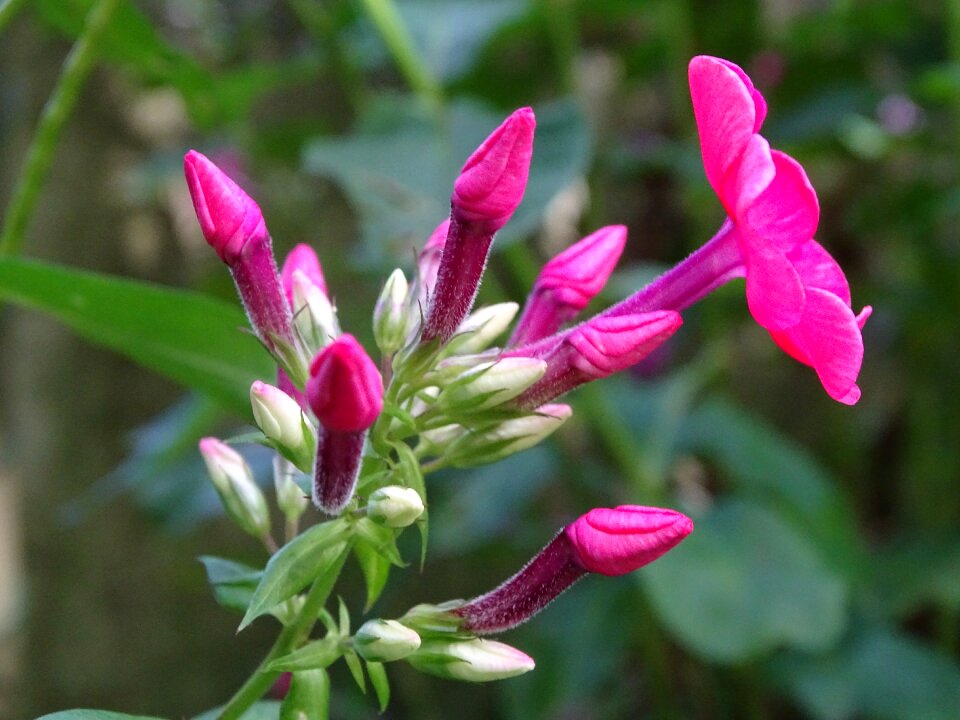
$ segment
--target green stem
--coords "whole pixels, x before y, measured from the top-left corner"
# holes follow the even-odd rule
[[[439,82],[433,75],[426,63],[420,55],[395,5],[393,0],[362,0],[367,13],[379,32],[402,75],[424,104],[432,111],[438,111],[443,105],[442,89]]]
[[[28,152],[26,161],[8,208],[0,241],[0,256],[18,254],[22,247],[25,231],[32,216],[62,131],[91,70],[97,55],[98,46],[120,0],[99,0],[88,13],[82,33],[68,55],[56,86],[45,106],[35,135]],[[12,3],[3,6],[4,11]]]
[[[0,34],[26,4],[26,0],[5,0],[0,6]]]
[[[243,715],[254,703],[258,701],[282,673],[278,671],[267,671],[266,667],[274,660],[288,654],[306,640],[315,623],[320,611],[326,603],[349,553],[350,549],[349,543],[334,564],[314,582],[306,597],[303,607],[295,619],[283,629],[260,665],[221,710],[218,720],[235,720]]]

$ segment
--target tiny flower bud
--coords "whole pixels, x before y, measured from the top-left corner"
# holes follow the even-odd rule
[[[603,288],[613,271],[625,245],[627,233],[624,226],[618,225],[603,228],[586,237],[549,261],[542,269],[527,300],[522,317],[508,345],[514,346],[532,342],[551,335],[583,309]]]
[[[209,475],[228,515],[247,533],[257,538],[262,538],[269,533],[270,527],[269,514],[265,499],[254,479],[251,470],[240,454],[218,439],[208,436],[200,441],[199,448],[208,470]]]
[[[409,526],[419,518],[424,511],[423,501],[419,493],[413,488],[397,486],[386,486],[373,491],[368,501],[367,512],[368,517],[378,523],[393,528],[401,528]]]
[[[398,268],[389,277],[376,303],[373,316],[373,325],[374,335],[377,345],[384,354],[390,355],[397,351],[403,344],[407,332],[408,316],[406,304],[408,289],[408,283],[402,271]]]
[[[417,633],[395,620],[374,619],[367,622],[359,628],[354,636],[354,646],[358,654],[368,661],[373,662],[391,662],[407,657],[418,649],[421,644],[421,638]]]
[[[250,396],[253,415],[258,427],[280,452],[304,472],[310,469],[316,441],[315,432],[296,401],[278,388],[258,380],[253,383],[250,390]]]
[[[299,270],[294,270],[291,275],[292,306],[294,315],[293,319],[298,331],[312,352],[325,346],[338,336],[340,332],[335,311],[327,296],[317,284],[305,273]]]
[[[484,682],[514,677],[533,670],[535,666],[533,659],[517,649],[500,642],[482,639],[458,640],[432,639],[422,643],[419,650],[406,659],[417,670],[443,678],[477,682]]]
[[[449,429],[446,436],[429,434],[430,450],[436,448],[448,464],[454,467],[469,467],[490,463],[534,446],[556,431],[573,414],[570,406],[563,404],[547,404],[538,408],[530,415],[499,422],[488,428],[467,432],[460,426],[452,426],[460,431],[455,434]],[[439,434],[443,428],[430,432]]]
[[[523,392],[542,377],[547,367],[544,361],[532,358],[513,357],[482,364],[465,372],[443,388],[438,398],[437,404],[454,410],[475,411],[494,407],[514,398]]]
[[[449,231],[450,219],[447,218],[432,232],[418,258],[417,289],[417,300],[419,307],[412,308],[420,314],[425,314],[427,309],[430,297],[433,293],[447,236]]]
[[[302,242],[293,248],[287,256],[283,264],[281,272],[282,283],[286,296],[292,307],[294,307],[293,298],[293,275],[296,270],[305,274],[310,281],[325,295],[329,296],[319,259],[312,247]]]
[[[454,350],[459,354],[468,354],[481,352],[489,346],[491,342],[503,333],[513,320],[519,308],[518,304],[513,302],[505,302],[479,308],[469,315],[462,323],[448,345],[448,352]]]
[[[309,501],[303,490],[298,484],[294,478],[299,474],[299,470],[291,463],[277,453],[273,460],[274,481],[277,504],[288,521],[293,521],[299,518],[306,509]]]

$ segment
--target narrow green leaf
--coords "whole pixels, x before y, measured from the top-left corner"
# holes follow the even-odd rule
[[[396,530],[379,525],[367,518],[362,518],[355,526],[358,540],[358,544],[364,544],[381,555],[391,563],[399,567],[404,567],[408,564],[403,561],[396,544]]]
[[[73,709],[57,712],[43,716],[37,720],[159,720],[157,717],[137,716],[103,710],[83,709]]]
[[[351,528],[344,520],[334,520],[314,526],[286,545],[270,558],[264,570],[263,576],[253,595],[248,609],[238,629],[242,630],[256,618],[268,612],[279,603],[291,597],[337,563],[343,553],[345,541]]]
[[[339,625],[339,632],[344,635],[350,635],[350,627],[351,625],[349,611],[342,597],[338,597]]]
[[[366,665],[367,672],[378,699],[379,705],[379,711],[381,714],[385,711],[389,704],[390,696],[390,685],[384,665],[378,662],[367,662]]]
[[[367,591],[364,612],[369,611],[380,596],[389,577],[391,565],[390,561],[364,543],[359,543],[353,548],[365,581]]]
[[[300,671],[326,668],[339,658],[341,654],[339,644],[340,638],[336,636],[329,636],[319,640],[311,642],[295,651],[272,661],[268,667],[268,671]]]
[[[108,347],[187,386],[206,393],[243,415],[250,414],[248,392],[251,382],[258,377],[270,377],[274,371],[272,361],[253,336],[241,329],[248,323],[237,307],[197,293],[57,266],[30,260],[0,259],[0,299],[51,315],[90,341]]]
[[[227,559],[211,556],[201,556],[198,560],[204,565],[216,602],[227,609],[242,613],[246,612],[254,592],[262,576],[262,571]]]
[[[353,678],[362,692],[366,694],[366,685],[362,662],[357,654],[351,650],[344,653],[344,658]]]

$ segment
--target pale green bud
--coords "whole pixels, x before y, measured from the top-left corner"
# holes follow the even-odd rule
[[[282,454],[304,472],[310,472],[317,441],[315,431],[295,400],[278,388],[260,381],[256,381],[251,385],[250,394],[251,406],[256,423],[264,434]]]
[[[284,516],[290,521],[294,521],[299,518],[306,509],[309,503],[309,498],[295,480],[300,471],[295,466],[280,455],[275,455],[273,462],[274,479],[277,504]]]
[[[218,439],[207,436],[200,441],[199,446],[211,479],[228,515],[247,533],[257,538],[262,538],[269,533],[270,527],[269,514],[265,499],[254,479],[251,470],[240,454]]]
[[[514,677],[533,670],[535,666],[533,659],[515,648],[500,642],[482,639],[458,640],[431,639],[422,643],[418,651],[406,659],[411,665],[422,672],[445,678],[476,682],[484,682]]]
[[[486,348],[509,327],[519,309],[519,305],[514,302],[505,302],[479,308],[465,318],[448,344],[448,352],[455,350],[458,354],[466,354],[480,352]]]
[[[373,327],[375,340],[381,351],[385,354],[393,354],[402,346],[408,329],[409,319],[407,301],[408,283],[401,269],[396,269],[387,280],[375,306],[373,317]]]
[[[491,408],[501,404],[519,395],[543,376],[547,366],[543,360],[523,357],[511,357],[479,365],[463,373],[443,388],[437,402],[447,408],[473,411]]]
[[[421,645],[421,638],[415,631],[394,620],[375,619],[367,622],[359,628],[354,636],[354,646],[358,654],[368,661],[375,662],[389,662],[405,658],[417,650]]]
[[[369,518],[378,523],[393,528],[401,528],[409,526],[421,516],[424,510],[424,505],[420,494],[413,488],[397,486],[387,486],[375,490],[370,496],[367,507],[367,514]]]
[[[572,409],[566,404],[548,404],[540,407],[532,414],[499,422],[489,428],[462,434],[450,444],[444,457],[449,465],[456,467],[469,467],[493,462],[536,445],[557,430],[572,414]]]
[[[308,345],[312,354],[332,342],[340,333],[335,311],[326,294],[302,270],[295,270],[292,276],[292,288],[294,323],[298,331]]]

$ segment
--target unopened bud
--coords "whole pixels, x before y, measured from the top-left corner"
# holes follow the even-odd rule
[[[518,396],[542,377],[546,370],[546,365],[544,361],[532,358],[513,357],[482,364],[465,372],[443,388],[438,399],[438,404],[453,409],[475,411],[494,407]]]
[[[376,490],[371,495],[368,501],[367,512],[368,517],[378,523],[393,528],[401,528],[409,526],[421,516],[424,510],[424,505],[420,494],[413,488],[397,486],[387,486]]]
[[[290,521],[298,519],[306,509],[309,502],[308,497],[294,479],[299,472],[295,466],[280,455],[275,455],[273,462],[274,479],[277,504],[284,516]]]
[[[515,648],[500,642],[482,639],[456,640],[432,639],[422,643],[418,651],[406,659],[417,670],[440,677],[475,682],[484,682],[514,677],[533,670],[535,666],[533,659]]]
[[[408,327],[407,297],[408,289],[408,283],[402,271],[398,268],[389,277],[376,303],[373,316],[373,327],[375,340],[382,353],[389,355],[397,351],[403,344]]]
[[[405,658],[417,650],[421,645],[421,637],[414,631],[395,620],[374,619],[367,622],[359,628],[354,637],[354,645],[357,653],[369,662],[389,662]]]
[[[443,456],[447,463],[454,467],[467,467],[490,463],[534,446],[545,439],[559,428],[573,414],[570,406],[563,404],[547,404],[536,409],[532,414],[499,422],[488,428],[471,432],[461,432],[449,445]]]
[[[295,326],[308,345],[309,349],[314,352],[332,342],[340,333],[335,311],[326,294],[307,274],[299,269],[292,272],[292,305]]]
[[[267,438],[281,454],[306,473],[311,469],[316,442],[316,433],[296,401],[278,388],[258,380],[253,383],[250,390],[251,406],[256,423]]]
[[[200,441],[199,448],[207,467],[209,475],[228,515],[247,533],[257,538],[261,538],[268,534],[270,529],[268,508],[264,497],[253,477],[252,472],[239,453],[218,439],[208,436]]]
[[[471,313],[462,323],[447,346],[459,354],[479,353],[486,348],[509,327],[519,309],[519,304],[512,302],[505,302],[483,307]]]

